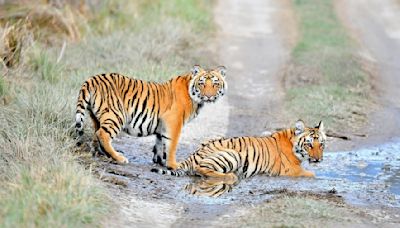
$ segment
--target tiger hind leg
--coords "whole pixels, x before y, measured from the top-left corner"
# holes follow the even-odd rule
[[[238,181],[238,178],[236,174],[232,173],[222,173],[206,167],[197,166],[195,169],[195,172],[200,175],[206,178],[213,179],[222,180],[228,182],[234,182]]]
[[[108,155],[101,149],[98,138],[96,134],[96,133],[100,127],[100,123],[96,116],[90,111],[89,110],[90,117],[92,121],[93,126],[95,133],[93,136],[91,150],[92,154],[94,155],[98,153],[104,155]]]
[[[201,175],[208,178],[214,178],[226,181],[231,181],[235,182],[238,180],[238,176],[234,172],[238,170],[239,163],[241,159],[238,152],[234,150],[230,149],[223,149],[223,150],[215,152],[204,158],[195,169],[196,172]]]
[[[158,164],[162,166],[165,166],[166,164],[166,146],[162,139],[162,138],[161,134],[156,134],[156,142],[153,148],[153,154],[154,152],[153,159],[153,163]]]
[[[96,132],[97,138],[98,138],[101,150],[102,150],[112,157],[115,160],[119,163],[122,164],[129,163],[128,159],[121,154],[116,151],[112,146],[111,141],[112,143],[112,136],[110,132],[112,131],[108,130],[106,131],[107,128],[103,126],[101,126]],[[116,132],[114,131],[114,136],[119,132]]]

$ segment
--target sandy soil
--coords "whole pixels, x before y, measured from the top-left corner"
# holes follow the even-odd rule
[[[216,21],[220,28],[220,32],[218,38],[220,58],[222,62],[230,67],[230,89],[228,93],[230,108],[228,136],[239,135],[258,135],[266,129],[271,129],[287,125],[281,117],[280,104],[282,104],[283,92],[280,82],[281,81],[279,71],[283,66],[289,55],[288,51],[285,47],[281,33],[281,25],[272,18],[278,18],[283,16],[285,12],[282,4],[278,4],[273,1],[219,1],[215,11],[215,15]]]
[[[227,76],[229,90],[225,98],[215,104],[206,106],[199,116],[185,127],[178,148],[178,160],[183,159],[202,141],[220,136],[258,135],[267,129],[273,129],[290,125],[282,114],[281,105],[284,94],[281,84],[281,71],[288,60],[290,47],[294,42],[296,36],[288,1],[258,0],[247,1],[235,0],[219,0],[215,10],[216,21],[220,28],[216,41],[218,46],[219,64],[227,66],[228,70]],[[97,170],[101,179],[110,183],[110,191],[118,205],[116,213],[120,218],[116,221],[112,219],[106,221],[105,226],[170,227],[187,227],[188,222],[192,227],[209,226],[240,226],[249,214],[255,211],[254,205],[259,205],[266,202],[272,207],[281,201],[271,199],[277,195],[284,195],[308,197],[332,201],[332,207],[346,208],[350,214],[364,225],[373,225],[370,220],[398,222],[398,209],[386,208],[384,212],[378,207],[378,212],[372,210],[359,210],[345,204],[335,196],[328,192],[329,185],[318,189],[318,180],[304,181],[317,188],[312,195],[284,190],[295,186],[304,187],[302,180],[283,179],[275,180],[265,177],[257,177],[244,181],[233,192],[219,199],[187,195],[183,187],[193,182],[195,178],[186,177],[180,178],[160,176],[149,171],[154,166],[151,161],[154,138],[135,138],[123,136],[115,142],[116,148],[123,151],[130,161],[130,165],[122,166],[112,164],[99,160]],[[368,127],[368,135],[377,142],[386,141],[391,135],[399,135],[399,98],[400,92],[395,89],[399,86],[400,80],[395,80],[400,74],[396,61],[400,54],[400,30],[398,26],[400,16],[390,0],[368,2],[360,0],[348,1],[338,1],[338,9],[342,18],[358,38],[364,49],[360,51],[360,55],[376,63],[380,76],[375,87],[379,90],[381,109],[371,116],[371,123]],[[288,18],[283,25],[273,18]],[[359,145],[366,144],[365,140],[352,142]],[[370,10],[385,6],[389,6],[378,11]],[[308,225],[315,225],[311,219]],[[277,186],[283,190],[277,192]],[[376,128],[385,129],[377,132]]]

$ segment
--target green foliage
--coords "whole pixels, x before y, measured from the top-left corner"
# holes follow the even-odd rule
[[[123,29],[125,30],[146,29],[146,27],[159,23],[165,20],[173,20],[190,25],[193,30],[199,32],[213,29],[212,14],[211,15],[212,1],[210,0],[201,1],[195,0],[174,0],[170,1],[158,0],[144,0],[134,1],[124,0],[120,1],[114,0],[108,0],[106,1],[101,1],[97,6],[97,11],[89,17],[89,22],[90,26],[93,30],[102,34],[106,34]]]
[[[196,32],[212,31],[214,29],[212,19],[212,13],[211,13],[213,2],[209,0],[202,1],[194,0],[174,0],[170,1],[156,0],[149,1],[143,1],[142,6],[142,13],[149,16],[143,17],[145,18],[144,25],[154,23],[168,19],[174,19],[189,24],[192,29]]]
[[[6,83],[4,79],[4,77],[2,74],[0,77],[0,97],[6,94]]]
[[[55,57],[50,57],[50,55],[47,51],[40,50],[40,46],[37,48],[38,49],[33,51],[33,55],[31,60],[32,66],[34,70],[42,80],[49,82],[54,84],[54,83],[58,82],[62,75],[62,70],[63,70],[61,65],[55,61]]]
[[[98,218],[107,212],[109,205],[107,198],[101,186],[97,184],[88,171],[74,161],[74,157],[71,152],[74,146],[74,140],[69,136],[72,124],[71,120],[73,103],[72,96],[65,96],[71,93],[70,88],[66,88],[61,84],[51,85],[42,84],[35,86],[29,94],[19,94],[13,104],[0,110],[0,151],[0,182],[2,186],[0,193],[0,220],[3,227],[27,227],[31,226],[44,227],[57,227],[61,226],[74,227],[86,224],[99,224]]]
[[[358,114],[363,112],[362,107],[368,100],[368,96],[369,86],[367,73],[362,69],[361,65],[354,56],[355,46],[353,42],[348,36],[336,15],[332,0],[293,0],[293,5],[296,13],[299,19],[299,27],[301,36],[297,44],[292,51],[292,69],[287,75],[287,79],[295,85],[289,85],[287,100],[289,100],[288,107],[296,116],[294,118],[310,119],[314,121],[317,119],[323,119],[332,127],[339,126],[346,122],[360,123],[365,121],[365,115],[355,116],[354,113]]]
[[[351,217],[351,210],[338,206],[334,203],[323,199],[314,199],[306,197],[300,197],[287,196],[280,198],[256,207],[252,213],[248,215],[248,217],[239,219],[238,223],[241,224],[236,227],[312,227],[318,224],[318,226],[324,226],[324,224],[335,224],[339,223],[344,224],[351,222],[352,223],[358,223],[357,218]]]

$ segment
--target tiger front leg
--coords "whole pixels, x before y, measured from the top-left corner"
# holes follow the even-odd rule
[[[195,168],[196,173],[208,179],[213,179],[218,181],[222,181],[230,183],[236,183],[238,180],[238,176],[235,174],[231,172],[229,173],[222,173],[212,169],[208,167],[202,167],[201,164]]]
[[[166,134],[162,136],[162,140],[166,147],[167,151],[167,160],[166,165],[168,169],[170,169],[174,170],[177,168],[176,157],[176,152],[179,139],[183,123],[179,119],[174,116],[169,120],[171,121],[166,121],[165,127],[166,133]]]
[[[307,177],[314,178],[315,176],[315,174],[313,172],[306,170],[299,166],[300,167],[294,168],[293,169],[294,171],[287,176],[300,177]]]

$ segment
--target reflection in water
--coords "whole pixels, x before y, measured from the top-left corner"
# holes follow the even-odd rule
[[[239,183],[238,181],[234,182],[230,181],[226,181],[217,179],[201,179],[199,180],[188,184],[183,188],[190,194],[200,196],[218,197],[225,193],[226,193],[230,192],[233,188],[233,187]]]
[[[372,184],[377,185],[381,185],[385,191],[387,191],[395,195],[400,195],[399,177],[400,169],[400,152],[399,154],[400,144],[396,144],[388,144],[379,146],[379,148],[364,149],[356,151],[332,153],[326,155],[327,159],[340,162],[332,166],[329,164],[321,164],[318,171],[318,177],[325,179],[332,179],[347,180],[353,183],[363,184],[367,185],[369,191]]]
[[[251,199],[262,196],[264,191],[272,191],[283,188],[294,191],[327,192],[333,188],[350,203],[364,205],[374,205],[378,204],[387,206],[400,207],[400,142],[395,142],[353,151],[337,152],[328,152],[324,154],[324,159],[321,163],[315,164],[310,164],[304,161],[302,165],[305,169],[316,172],[316,178],[299,178],[277,177],[270,177],[266,175],[260,175],[250,178],[241,180],[241,184],[235,183],[228,183],[218,180],[200,180],[194,183],[187,184],[185,188],[188,193],[196,195],[219,197],[226,200],[249,194],[250,190],[253,193]]]

